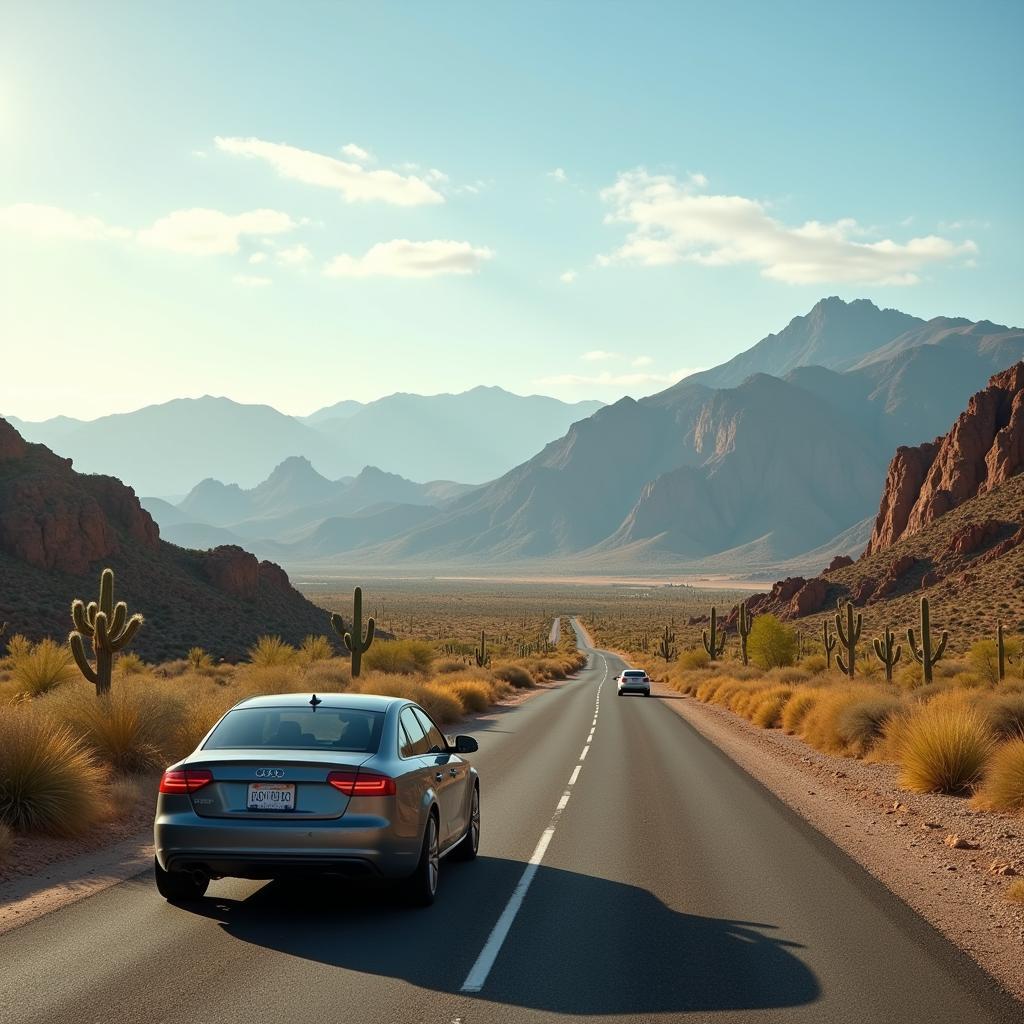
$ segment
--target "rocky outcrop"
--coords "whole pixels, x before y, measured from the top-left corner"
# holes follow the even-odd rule
[[[8,422],[0,418],[0,462],[7,466],[0,478],[0,551],[34,567],[77,574],[85,571],[94,562],[111,556],[120,551],[123,538],[153,548],[159,543],[159,530],[149,513],[142,508],[133,490],[112,477],[75,474],[70,461],[56,456],[44,446],[26,443]]]
[[[825,603],[828,591],[827,581],[819,577],[807,581],[791,599],[789,610],[790,615],[798,617],[814,613],[821,610]]]
[[[72,597],[93,595],[99,568],[110,565],[117,573],[119,590],[153,625],[140,633],[132,648],[146,659],[179,657],[196,644],[227,658],[241,657],[261,633],[277,634],[295,644],[306,635],[326,632],[326,614],[293,589],[282,567],[234,546],[207,551],[189,551],[160,540],[158,527],[131,489],[115,478],[76,473],[70,460],[59,457],[43,445],[26,443],[10,424],[0,418],[0,620],[10,621],[10,630],[33,637],[66,634],[70,624],[68,609]]]
[[[932,521],[971,498],[998,486],[1024,469],[1024,361],[990,378],[988,388],[975,394],[947,435],[915,448],[899,448],[891,463],[871,539],[863,557],[888,547],[902,537],[917,533]]]
[[[947,550],[951,554],[963,555],[971,553],[992,542],[998,536],[1002,529],[1001,524],[994,519],[988,519],[982,522],[969,523],[957,530],[950,539]]]
[[[846,555],[836,555],[825,570],[825,573],[833,572],[853,564],[855,560],[851,557]]]

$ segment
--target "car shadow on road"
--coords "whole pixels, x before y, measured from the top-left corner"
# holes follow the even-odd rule
[[[796,953],[802,947],[779,936],[774,925],[701,916],[672,909],[644,888],[542,866],[482,991],[467,998],[573,1015],[670,1013],[780,1008],[808,1004],[821,994],[816,977]],[[190,908],[220,923],[225,932],[241,941],[325,965],[402,980],[423,988],[457,994],[522,873],[522,862],[482,856],[470,864],[445,864],[438,901],[428,910],[408,909],[392,889],[345,886],[326,880],[297,883],[271,882],[242,901],[209,896]]]

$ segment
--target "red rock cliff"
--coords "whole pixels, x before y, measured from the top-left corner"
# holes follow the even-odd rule
[[[918,532],[935,519],[973,497],[992,489],[1024,469],[1024,361],[990,378],[988,387],[974,395],[948,434],[914,448],[900,448],[891,462],[872,536],[864,556],[889,546],[902,537]]]

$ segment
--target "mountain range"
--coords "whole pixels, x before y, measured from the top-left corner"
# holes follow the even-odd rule
[[[144,499],[167,537],[192,548],[237,543],[294,569],[331,565],[387,569],[414,564],[424,571],[454,564],[554,571],[743,573],[761,578],[780,569],[814,573],[837,555],[860,555],[872,533],[872,519],[893,451],[928,442],[943,431],[991,375],[1024,358],[1024,330],[945,316],[927,321],[862,300],[846,302],[832,296],[729,361],[638,401],[628,397],[573,421],[561,435],[492,481],[474,487],[443,480],[416,484],[381,459],[353,474],[324,475],[312,458],[291,450],[260,483],[248,482],[241,472],[202,480],[177,504]],[[280,452],[299,429],[322,440],[367,416],[385,417],[387,399],[374,409],[343,402],[301,422],[287,417],[290,432],[267,449]],[[394,395],[395,422],[372,430],[387,435],[400,423],[411,447],[423,438],[413,411],[423,399]],[[487,427],[511,435],[521,428],[516,421]],[[435,437],[440,415],[423,415]],[[527,401],[503,392],[495,400]]]
[[[236,482],[242,487],[254,487],[287,457],[302,456],[331,479],[356,474],[369,463],[414,480],[449,479],[478,484],[501,475],[580,419],[602,407],[599,401],[568,403],[544,396],[519,396],[497,387],[477,387],[462,393],[427,396],[399,393],[365,404],[346,400],[304,417],[290,417],[269,406],[239,403],[223,397],[185,398],[84,422],[63,415],[37,423],[5,417],[25,437],[73,459],[79,471],[114,475],[142,494],[180,497],[206,477]]]

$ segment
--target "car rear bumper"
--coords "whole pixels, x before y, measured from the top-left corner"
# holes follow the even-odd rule
[[[259,879],[314,873],[348,877],[400,879],[411,875],[420,859],[420,839],[395,837],[386,819],[363,816],[328,821],[290,822],[227,818],[202,818],[191,812],[159,815],[154,826],[155,855],[164,871],[202,871],[210,875]]]
[[[620,694],[627,693],[637,693],[648,694],[650,693],[650,689],[649,685],[633,685],[631,686],[623,686],[619,687],[618,691]]]

